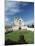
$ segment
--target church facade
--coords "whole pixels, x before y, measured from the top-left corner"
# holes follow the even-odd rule
[[[25,29],[30,31],[34,31],[34,28],[30,28],[26,26],[22,18],[20,17],[21,18],[15,17],[14,16],[13,25],[12,23],[12,28],[5,29],[5,32],[10,31],[16,31],[20,29],[20,30]]]
[[[13,23],[12,30],[15,31],[19,29],[27,29],[27,26],[25,26],[23,19],[20,17],[21,18],[15,17]]]

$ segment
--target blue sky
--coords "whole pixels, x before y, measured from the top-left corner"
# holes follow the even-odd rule
[[[12,24],[14,17],[15,16],[21,17],[27,26],[28,25],[29,25],[33,23],[34,17],[34,3],[32,2],[19,2],[21,1],[17,2],[19,1],[14,1],[6,0],[5,5],[5,23],[8,24]]]

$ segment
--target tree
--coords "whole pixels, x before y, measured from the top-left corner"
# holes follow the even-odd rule
[[[32,24],[32,28],[34,28],[34,24]]]
[[[23,44],[27,44],[27,43],[24,38],[24,35],[20,35],[19,38],[19,43]]]

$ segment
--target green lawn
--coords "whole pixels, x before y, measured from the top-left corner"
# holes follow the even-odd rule
[[[29,31],[25,30],[20,31],[22,30],[18,30],[14,32],[12,32],[5,34],[5,40],[9,39],[14,41],[18,41],[19,40],[19,36],[22,35],[24,35],[24,39],[29,43],[34,43],[34,32]]]

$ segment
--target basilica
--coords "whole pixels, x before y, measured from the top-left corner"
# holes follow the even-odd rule
[[[34,31],[34,28],[30,28],[26,26],[24,20],[20,17],[14,17],[13,23],[11,28],[5,29],[5,33],[7,31],[16,31],[20,29],[20,30],[24,30],[25,29],[30,31]]]
[[[15,17],[14,18],[13,25],[12,26],[12,30],[15,30],[13,31],[20,29],[27,29],[27,27],[24,22],[22,18],[20,17],[21,18]]]

